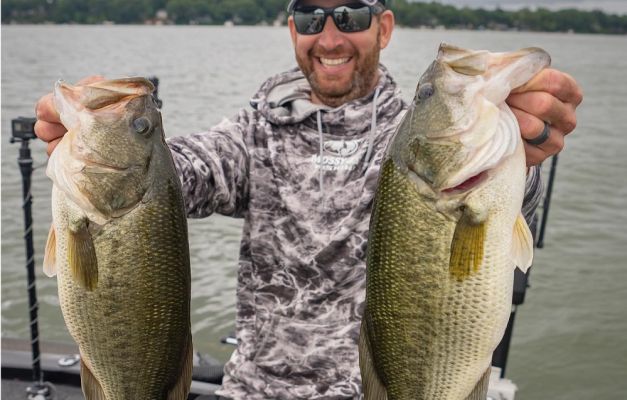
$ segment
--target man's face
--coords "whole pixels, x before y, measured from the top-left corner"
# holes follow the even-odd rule
[[[391,36],[394,21],[391,11],[385,11],[379,19],[373,15],[370,28],[365,31],[349,33],[340,32],[332,18],[328,17],[323,29],[320,33],[312,35],[304,35],[297,33],[291,16],[289,22],[290,32],[294,43],[296,59],[299,66],[307,78],[312,88],[312,102],[336,107],[348,101],[365,96],[372,91],[378,80],[378,66],[380,50],[386,46]],[[344,4],[354,3],[356,1],[320,0],[301,0],[298,5],[312,5],[329,8]]]

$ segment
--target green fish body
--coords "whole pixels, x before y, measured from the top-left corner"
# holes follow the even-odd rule
[[[510,314],[514,267],[526,269],[531,263],[533,245],[530,231],[520,213],[524,192],[526,174],[524,149],[515,117],[504,102],[511,89],[523,84],[549,63],[549,56],[541,49],[526,49],[511,53],[493,53],[467,50],[442,44],[438,57],[421,78],[414,101],[391,141],[382,164],[371,222],[368,246],[366,302],[360,337],[360,363],[365,399],[424,400],[485,400],[492,354],[502,337]]]
[[[164,140],[160,114],[151,97],[153,85],[143,78],[130,78],[80,86],[58,83],[55,92],[55,100],[63,121],[69,130],[51,156],[47,171],[54,183],[52,197],[53,221],[47,245],[44,266],[47,275],[57,274],[59,298],[66,326],[79,347],[81,359],[81,379],[85,398],[95,400],[186,399],[190,388],[193,351],[190,324],[190,269],[186,219],[180,185],[171,156]]]

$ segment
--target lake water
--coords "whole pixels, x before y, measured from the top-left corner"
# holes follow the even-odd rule
[[[537,252],[526,302],[518,311],[507,374],[519,387],[517,399],[627,399],[627,156],[627,41],[624,37],[502,32],[432,31],[398,29],[382,57],[410,101],[418,78],[435,56],[440,41],[471,48],[506,50],[538,45],[552,53],[553,65],[577,77],[586,96],[578,114],[579,124],[560,159],[545,247]],[[33,115],[34,104],[60,77],[71,82],[96,72],[109,77],[152,75],[160,77],[159,95],[164,100],[163,119],[169,137],[203,130],[247,106],[248,100],[266,77],[295,65],[287,28],[239,27],[49,26],[2,26],[2,249],[2,337],[29,337],[21,201],[21,180],[16,161],[18,146],[9,144],[11,118]],[[202,220],[190,220],[190,241],[193,275],[193,330],[196,348],[225,360],[233,348],[220,344],[218,339],[233,329],[237,256],[242,221],[216,216]],[[71,341],[64,326],[56,292],[56,280],[45,277],[41,271],[43,251],[50,222],[50,182],[44,173],[46,158],[42,142],[32,143],[36,169],[33,175],[34,232],[42,340]]]

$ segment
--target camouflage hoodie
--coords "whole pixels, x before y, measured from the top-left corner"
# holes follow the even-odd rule
[[[310,86],[297,68],[275,76],[266,81],[251,101],[252,109],[242,109],[232,120],[225,120],[207,132],[173,138],[168,141],[182,182],[188,216],[205,217],[214,212],[245,218],[238,273],[236,331],[238,345],[226,367],[221,395],[235,399],[359,399],[361,388],[357,345],[365,291],[365,258],[369,219],[381,160],[387,143],[406,108],[396,84],[384,67],[380,65],[380,78],[374,93],[333,109],[310,102]],[[529,215],[535,208],[541,192],[539,176],[534,169],[529,175],[526,207]]]

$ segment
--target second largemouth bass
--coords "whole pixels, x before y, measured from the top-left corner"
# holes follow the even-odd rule
[[[533,239],[521,212],[526,177],[525,154],[516,118],[504,101],[511,90],[525,83],[550,63],[550,56],[541,49],[533,48],[507,53],[468,50],[442,44],[436,59],[420,79],[413,103],[391,141],[382,164],[371,222],[368,246],[366,304],[360,339],[360,363],[365,399],[416,400],[485,400],[492,354],[501,339],[510,316],[514,268],[526,270],[532,262]]]
[[[186,399],[190,388],[193,356],[190,323],[190,269],[186,219],[180,185],[171,155],[165,142],[160,113],[152,98],[153,84],[142,78],[129,78],[76,86],[60,82],[55,86],[55,104],[68,131],[50,157],[47,173],[54,183],[52,197],[53,221],[46,249],[44,268],[48,275],[57,274],[59,297],[65,322],[80,351],[82,388],[86,398],[95,400]]]

